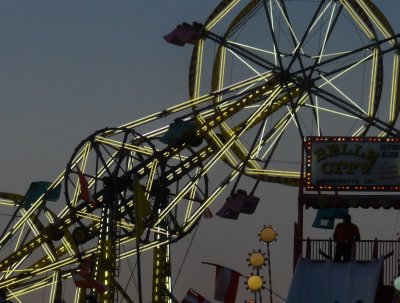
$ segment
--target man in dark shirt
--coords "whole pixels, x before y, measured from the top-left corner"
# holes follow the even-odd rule
[[[347,214],[344,216],[343,223],[339,223],[336,227],[333,235],[333,239],[336,243],[336,249],[334,259],[334,261],[349,261],[351,258],[353,246],[354,242],[360,240],[360,235],[359,230],[357,226],[351,222],[351,216]]]

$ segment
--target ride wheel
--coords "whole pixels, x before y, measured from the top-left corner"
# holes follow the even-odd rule
[[[257,179],[292,185],[298,185],[301,167],[300,155],[304,136],[394,136],[399,134],[394,127],[399,111],[399,67],[398,39],[389,23],[377,7],[370,0],[314,1],[257,0],[253,1],[230,0],[221,2],[211,14],[204,24],[202,37],[195,46],[191,60],[189,83],[191,98],[197,98],[205,92],[213,92],[215,96],[212,101],[213,111],[199,112],[197,104],[193,108],[196,119],[200,125],[224,112],[237,112],[219,125],[219,131],[208,132],[207,137],[208,142],[224,143],[234,140],[229,149],[231,156],[224,159],[233,168],[239,160],[246,163],[241,173]],[[239,99],[245,92],[249,97]]]
[[[134,183],[135,178],[139,181],[151,206],[151,213],[145,222],[148,229],[142,238],[142,242],[149,243],[160,237],[153,237],[151,233],[158,233],[164,235],[165,240],[172,242],[180,237],[180,231],[187,215],[198,208],[195,203],[199,204],[208,194],[208,188],[207,175],[196,182],[191,183],[194,166],[189,162],[191,155],[187,153],[185,154],[177,147],[160,146],[159,139],[144,136],[129,128],[119,127],[121,128],[108,128],[96,132],[81,142],[72,156],[65,173],[65,192],[68,209],[67,213],[77,218],[78,226],[86,226],[92,223],[92,218],[85,213],[100,217],[101,213],[107,186],[111,185],[116,210],[115,219],[118,229],[117,234],[119,238],[135,237]],[[178,196],[183,186],[188,183],[192,184],[185,199],[190,202],[180,209],[172,208],[166,219],[168,226],[151,226],[153,222],[160,221],[157,213],[163,210],[169,203],[169,198]],[[85,178],[93,197],[93,204],[82,199],[82,192],[80,176]],[[190,153],[190,149],[184,151]]]
[[[189,215],[198,210],[208,193],[207,175],[194,181],[195,169],[191,160],[196,154],[191,148],[184,151],[177,147],[161,145],[159,139],[144,136],[131,129],[122,127],[99,130],[80,143],[72,156],[65,173],[65,193],[68,206],[67,216],[74,217],[75,228],[72,232],[75,242],[79,242],[80,255],[94,254],[96,261],[94,276],[112,289],[114,289],[118,280],[119,271],[123,269],[119,264],[123,260],[136,254],[139,248],[141,252],[176,241],[186,234],[188,230],[184,231],[184,226]],[[135,205],[136,201],[135,182],[139,183],[142,188],[149,210],[144,219],[142,231],[137,227],[139,214]],[[184,185],[189,190],[183,199],[187,202],[171,206],[171,201],[180,194]],[[92,195],[91,202],[83,198],[85,182]],[[107,292],[99,297],[100,301],[112,300],[114,294]],[[160,214],[168,207],[165,216],[160,219]],[[107,255],[111,255],[111,261],[107,261]]]

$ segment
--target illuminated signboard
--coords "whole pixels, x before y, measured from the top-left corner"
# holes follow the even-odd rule
[[[325,191],[336,190],[389,191],[400,190],[400,139],[396,138],[388,138],[370,137],[364,138],[342,137],[309,137],[306,141],[306,190],[321,190]]]

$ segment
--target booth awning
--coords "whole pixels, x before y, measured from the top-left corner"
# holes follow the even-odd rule
[[[299,196],[299,201],[307,208],[343,208],[347,207],[352,208],[372,208],[377,209],[381,208],[388,209],[392,208],[396,209],[400,209],[400,195],[358,195],[324,194],[310,194],[304,193]]]

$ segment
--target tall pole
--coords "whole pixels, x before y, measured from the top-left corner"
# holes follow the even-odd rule
[[[145,214],[145,210],[143,209],[145,201],[141,201],[141,199],[145,199],[144,194],[142,191],[139,181],[136,176],[133,176],[133,180],[135,211],[135,234],[136,246],[137,268],[138,290],[138,295],[139,303],[143,303],[142,285],[141,272],[140,239],[144,228],[143,223],[143,217]]]
[[[271,303],[273,302],[272,289],[272,283],[271,270],[270,253],[270,246],[268,241],[267,244],[267,258],[268,268],[269,284],[270,302]]]
[[[273,301],[272,281],[271,266],[270,243],[277,240],[278,233],[276,231],[271,225],[267,226],[265,224],[259,235],[260,239],[260,241],[263,241],[266,245],[267,243],[267,263],[268,267],[269,285],[270,303],[274,302]]]
[[[137,232],[136,235],[136,245],[137,253],[136,251],[137,259],[137,267],[138,285],[138,295],[139,303],[143,303],[142,292],[142,286],[141,273],[141,269],[140,250],[140,236]]]
[[[152,303],[171,303],[172,299],[170,298],[171,288],[171,272],[170,249],[169,243],[165,243],[165,244],[155,247],[153,251],[153,284]],[[153,212],[160,212],[169,204],[169,191],[166,185],[166,175],[165,171],[166,165],[165,161],[160,161],[160,173],[159,177],[155,183],[157,187],[157,193],[155,200]],[[168,231],[169,228],[168,217],[160,223],[160,227]],[[155,234],[155,240],[159,240],[164,236],[160,234]]]
[[[95,279],[103,282],[108,289],[108,290],[103,293],[97,294],[101,303],[114,303],[115,287],[116,255],[116,243],[115,235],[116,229],[115,215],[116,207],[116,193],[113,182],[109,179],[104,178],[104,201],[101,214],[100,233],[97,247],[95,273]]]

